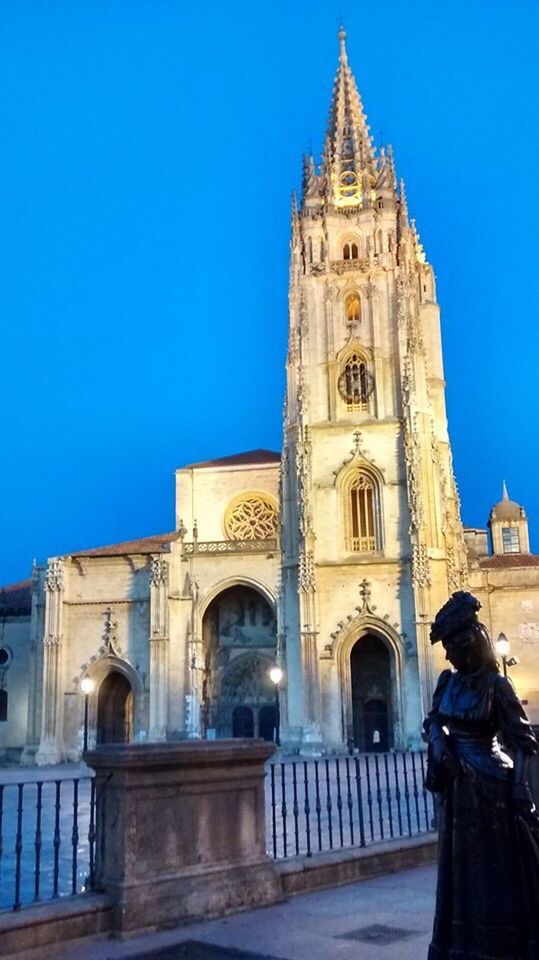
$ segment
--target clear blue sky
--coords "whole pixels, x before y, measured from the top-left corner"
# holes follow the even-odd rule
[[[538,306],[537,259],[539,139],[539,5],[536,0],[388,0],[383,4],[271,0],[2,0],[0,7],[0,172],[2,212],[0,230],[2,353],[1,584],[25,577],[36,558],[173,529],[173,469],[182,464],[256,447],[280,448],[285,352],[290,193],[301,181],[301,154],[310,147],[320,152],[337,58],[336,30],[341,16],[347,26],[349,55],[376,140],[393,143],[398,174],[406,179],[410,209],[437,275],[442,313],[449,419],[465,523],[483,526],[505,476],[511,496],[525,504],[531,518],[532,546],[539,551]]]

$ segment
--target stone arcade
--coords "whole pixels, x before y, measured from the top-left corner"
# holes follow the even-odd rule
[[[415,745],[440,664],[428,644],[431,617],[452,591],[468,584],[482,599],[487,628],[508,633],[521,660],[516,683],[536,722],[539,716],[535,644],[539,643],[539,558],[529,553],[526,513],[504,493],[489,518],[494,556],[488,556],[487,531],[462,528],[447,428],[439,316],[434,277],[407,209],[404,183],[398,182],[391,150],[375,152],[341,32],[339,60],[321,166],[310,155],[304,162],[302,200],[292,211],[286,404],[282,454],[261,450],[183,467],[176,473],[176,530],[170,533],[50,559],[46,567],[35,566],[31,580],[4,590],[0,661],[0,751],[22,751],[23,763],[77,759],[82,748],[83,702],[80,681],[88,675],[96,684],[89,703],[90,743],[252,735],[273,738],[276,724],[276,692],[268,676],[276,661],[285,671],[279,694],[282,744],[290,751],[339,751],[351,742],[362,751]]]

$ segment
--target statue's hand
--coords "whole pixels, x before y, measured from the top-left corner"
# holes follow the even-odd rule
[[[444,753],[442,762],[448,771],[451,777],[454,778],[458,776],[461,771],[461,769],[459,761],[449,749],[446,749]]]
[[[441,736],[432,740],[431,745],[433,758],[435,762],[444,767],[452,778],[456,777],[460,771],[460,765],[450,748],[445,737]]]

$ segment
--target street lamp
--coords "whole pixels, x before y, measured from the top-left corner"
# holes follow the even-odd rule
[[[507,677],[507,667],[515,666],[519,664],[519,661],[517,657],[509,657],[510,649],[510,643],[504,633],[500,633],[495,643],[495,649],[497,654],[501,657],[502,661],[504,677]]]
[[[89,697],[95,687],[95,683],[89,676],[85,676],[81,682],[81,689],[84,695],[84,729],[83,750],[84,754],[88,749],[88,724],[89,702]]]
[[[275,742],[277,746],[280,746],[280,714],[279,691],[279,687],[284,674],[282,669],[276,665],[270,669],[269,674],[270,680],[275,686]]]

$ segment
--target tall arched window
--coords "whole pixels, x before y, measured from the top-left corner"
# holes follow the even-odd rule
[[[368,410],[368,401],[374,389],[375,383],[373,374],[369,371],[365,358],[355,351],[347,357],[338,379],[338,391],[347,408],[347,412],[364,411]]]
[[[358,472],[347,486],[346,491],[347,497],[346,548],[353,552],[367,553],[376,551],[379,547],[377,532],[377,492],[375,481],[366,473]]]
[[[359,296],[355,293],[353,293],[348,295],[345,302],[346,310],[346,319],[348,323],[356,323],[360,321],[361,317],[361,306]]]
[[[0,722],[7,721],[8,717],[8,692],[4,689],[0,689]]]
[[[343,245],[343,260],[354,260],[358,259],[359,255],[359,248],[357,240],[346,240]]]

